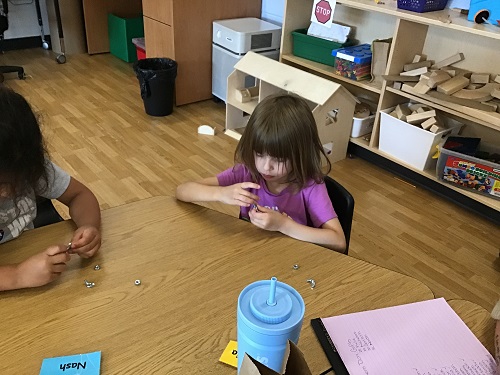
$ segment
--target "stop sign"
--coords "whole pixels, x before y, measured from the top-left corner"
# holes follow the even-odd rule
[[[331,7],[328,1],[324,0],[322,0],[317,3],[315,11],[315,14],[317,21],[324,24],[327,23],[330,19],[332,11]]]

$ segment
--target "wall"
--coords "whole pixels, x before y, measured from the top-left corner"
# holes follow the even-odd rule
[[[38,19],[34,0],[9,0],[9,28],[5,33],[5,39],[11,39],[36,36],[40,36],[41,34],[40,27],[38,23]],[[45,35],[50,35],[49,26],[45,0],[40,0],[41,11]]]
[[[281,26],[283,21],[283,17],[284,11],[285,0],[262,0],[262,12],[261,17],[262,19],[273,23]]]

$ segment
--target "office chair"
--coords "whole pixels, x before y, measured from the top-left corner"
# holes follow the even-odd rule
[[[331,201],[343,229],[346,241],[346,248],[343,254],[347,255],[348,253],[354,208],[354,198],[342,185],[329,176],[325,176],[324,181]]]
[[[34,228],[38,228],[44,226],[62,221],[64,220],[59,214],[53,205],[51,200],[43,197],[37,196],[36,199],[37,211],[37,215],[33,222],[34,224]]]
[[[1,3],[2,6],[0,10],[0,44],[4,38],[4,32],[9,28],[8,19],[8,0],[2,0]],[[19,79],[24,79],[25,77],[24,69],[19,66],[0,66],[0,83],[4,82],[4,73],[12,73],[17,72]]]

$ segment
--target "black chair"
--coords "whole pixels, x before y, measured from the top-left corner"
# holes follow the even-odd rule
[[[344,254],[348,254],[353,215],[354,213],[354,198],[342,185],[329,176],[325,176],[324,180],[330,199],[335,210],[345,235],[346,243],[346,247]]]
[[[51,200],[43,197],[38,196],[36,197],[37,213],[36,217],[33,222],[35,228],[43,227],[44,226],[62,221],[64,220],[59,214],[53,205]]]
[[[4,38],[4,32],[9,28],[8,17],[8,0],[1,0],[2,7],[0,9],[0,44]],[[12,73],[17,72],[19,79],[24,79],[25,77],[24,69],[19,66],[0,66],[0,83],[4,81],[3,73]]]

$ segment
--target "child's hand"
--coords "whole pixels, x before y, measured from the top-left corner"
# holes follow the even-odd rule
[[[221,195],[219,200],[223,203],[245,207],[248,207],[253,204],[256,204],[259,198],[258,196],[245,189],[260,189],[260,185],[250,182],[243,182],[221,188]]]
[[[49,283],[58,277],[66,268],[66,262],[70,261],[70,256],[66,250],[66,246],[58,245],[56,246],[51,246],[42,252],[32,256],[21,263],[17,267],[18,288],[36,287],[44,285]]]
[[[100,231],[96,228],[92,226],[83,226],[78,228],[75,232],[71,241],[71,246],[70,253],[74,253],[78,254],[81,258],[90,258],[97,252],[101,245],[101,236]]]
[[[281,231],[282,227],[287,220],[292,220],[285,213],[281,213],[268,208],[256,205],[256,209],[249,210],[250,221],[256,226],[262,229],[273,231]]]

